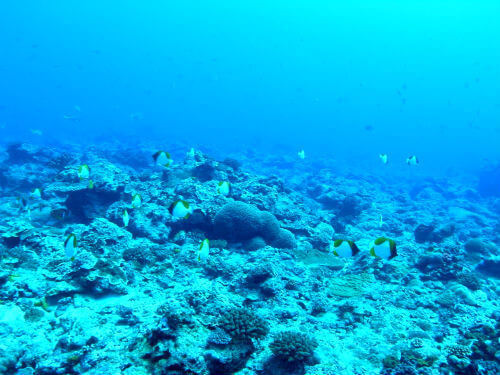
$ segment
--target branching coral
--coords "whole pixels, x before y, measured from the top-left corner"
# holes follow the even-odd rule
[[[244,308],[232,308],[221,313],[221,316],[219,320],[218,327],[221,328],[236,340],[241,340],[246,341],[255,338],[261,338],[267,335],[269,328],[267,322],[252,311]]]
[[[287,362],[303,362],[313,357],[314,351],[318,345],[316,341],[305,334],[299,332],[287,331],[278,334],[270,345],[270,348],[274,355],[280,359]]]

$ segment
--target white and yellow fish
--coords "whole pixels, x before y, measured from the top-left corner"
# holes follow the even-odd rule
[[[415,166],[419,164],[419,161],[415,155],[411,155],[406,159],[406,163],[409,165],[411,165]]]
[[[77,239],[75,234],[71,233],[72,234],[69,234],[64,243],[65,252],[66,256],[72,260],[74,260],[75,254],[76,256],[77,243]]]
[[[140,208],[142,205],[142,198],[140,194],[134,194],[132,198],[132,208]]]
[[[153,156],[154,161],[156,165],[163,167],[168,167],[172,165],[173,161],[170,154],[168,152],[162,151],[157,151]]]
[[[125,227],[127,227],[129,223],[130,219],[130,217],[127,210],[125,208],[122,214],[122,218],[124,226]]]
[[[394,240],[383,237],[379,237],[373,241],[370,245],[370,253],[372,256],[381,258],[389,260],[397,256],[396,244]]]
[[[89,179],[90,175],[90,167],[86,164],[84,164],[80,166],[78,170],[78,176],[80,180],[87,179]]]
[[[205,261],[208,259],[210,247],[209,249],[209,241],[208,239],[204,239],[201,243],[199,247],[198,256],[198,261]]]
[[[347,240],[338,239],[333,242],[330,246],[330,250],[334,255],[339,257],[346,258],[352,257],[359,253],[359,249],[355,243],[353,241]]]
[[[229,196],[232,190],[231,184],[227,181],[220,181],[217,187],[217,193],[222,195],[224,196]]]
[[[303,160],[304,158],[305,160],[306,154],[305,156],[305,152],[303,149],[298,152],[298,157]]]
[[[38,200],[41,199],[42,199],[42,190],[40,188],[36,188],[32,190],[30,194],[31,197]]]
[[[187,201],[181,200],[177,200],[171,204],[169,208],[169,212],[176,218],[182,218],[187,219],[192,214],[193,210],[189,203]]]
[[[388,155],[386,154],[379,154],[379,157],[381,161],[383,164],[387,164],[388,162]]]

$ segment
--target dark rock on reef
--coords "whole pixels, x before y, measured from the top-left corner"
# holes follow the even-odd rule
[[[414,232],[415,240],[418,243],[433,242],[438,243],[442,242],[445,238],[449,237],[454,234],[455,228],[453,224],[448,224],[443,226],[438,229],[433,225],[419,224]]]
[[[23,143],[16,143],[8,145],[6,151],[8,155],[8,160],[7,158],[6,163],[11,164],[21,164],[39,162],[47,162],[50,158],[50,153],[42,148],[31,144]]]
[[[416,267],[422,272],[421,279],[424,280],[437,280],[444,281],[455,280],[462,270],[462,266],[459,262],[456,256],[453,255],[446,252],[439,253],[433,252],[422,256],[417,260]]]
[[[334,190],[330,190],[318,196],[316,200],[322,204],[325,209],[332,210],[336,216],[349,220],[353,219],[360,215],[365,207],[359,197],[353,195],[340,193]]]
[[[79,190],[69,193],[68,197],[65,202],[66,207],[71,213],[76,222],[89,223],[94,218],[102,216],[105,216],[106,211],[109,206],[120,199],[120,192],[109,192],[86,189],[84,190]]]
[[[206,363],[206,365],[210,372],[210,374],[218,375],[233,374],[245,368],[247,362],[255,349],[251,342],[238,342],[236,343],[232,343],[222,349],[210,350],[204,356]]]
[[[485,375],[500,374],[500,363],[497,361],[490,361],[478,360],[473,362],[464,370],[466,375]]]
[[[474,238],[472,239],[471,239],[466,242],[464,247],[467,252],[472,254],[487,255],[491,254],[495,252],[495,246],[480,240],[481,239]]]
[[[216,173],[216,169],[215,162],[209,160],[193,168],[191,172],[193,177],[195,177],[201,181],[202,182],[210,181],[211,180],[215,179]]]
[[[432,240],[435,227],[431,225],[419,224],[421,225],[418,225],[414,232],[415,240],[418,243],[424,243]]]
[[[238,171],[241,167],[241,162],[235,159],[231,158],[227,158],[223,160],[222,163],[228,166],[234,170],[234,171]]]
[[[479,263],[476,268],[476,270],[488,276],[496,278],[500,278],[500,260],[498,259],[485,259]]]

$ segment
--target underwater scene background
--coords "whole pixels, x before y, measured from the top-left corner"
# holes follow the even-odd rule
[[[309,375],[500,375],[500,95],[500,1],[273,1],[87,1],[1,2],[0,16],[0,374]]]

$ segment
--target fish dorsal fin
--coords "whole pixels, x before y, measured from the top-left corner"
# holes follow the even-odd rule
[[[73,242],[73,247],[76,248],[77,246],[77,239],[75,234],[71,233],[72,234],[69,234],[64,243],[65,248],[68,244],[70,240],[71,241]]]
[[[358,247],[357,246],[354,241],[349,241],[349,244],[352,251],[352,254],[355,255],[360,251]]]
[[[396,243],[394,240],[389,240],[390,248],[391,258],[395,258],[393,257],[397,256]]]
[[[156,162],[158,158],[161,154],[163,151],[158,151],[152,155],[153,158],[155,162]]]

